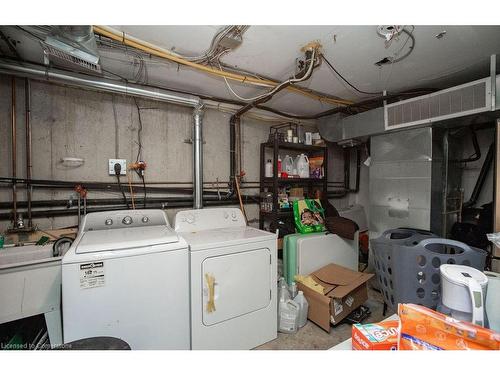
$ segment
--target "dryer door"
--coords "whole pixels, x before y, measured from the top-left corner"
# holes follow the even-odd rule
[[[203,325],[209,326],[265,308],[269,305],[271,298],[271,254],[269,248],[262,248],[243,252],[206,258],[202,263],[203,293]]]

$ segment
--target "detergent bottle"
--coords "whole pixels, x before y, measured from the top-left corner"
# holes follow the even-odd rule
[[[293,333],[297,332],[299,320],[300,307],[298,303],[290,299],[290,295],[285,281],[280,279],[279,286],[279,294],[278,317],[278,330],[283,333]]]

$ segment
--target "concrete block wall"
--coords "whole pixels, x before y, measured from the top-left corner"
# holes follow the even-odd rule
[[[116,177],[108,175],[108,159],[113,158],[127,159],[127,163],[135,161],[138,149],[139,116],[133,98],[61,86],[43,82],[31,81],[31,108],[33,179],[115,182]],[[191,138],[192,118],[192,109],[167,103],[138,99],[143,126],[142,133],[142,159],[147,162],[146,181],[192,181],[192,146],[183,140]],[[213,109],[207,109],[204,115],[203,127],[204,141],[204,181],[229,181],[229,114]],[[268,137],[270,123],[244,117],[242,124],[243,153],[242,162],[248,181],[259,181],[259,147]],[[0,75],[0,147],[1,153],[0,176],[11,176],[11,129],[10,125],[11,77]],[[17,156],[17,177],[25,177],[25,125],[24,78],[16,80]],[[58,228],[78,224],[76,215],[51,218],[38,218],[33,221],[42,229]],[[48,190],[34,189],[33,200],[69,199],[72,190]],[[122,196],[117,192],[102,192],[89,190],[88,198],[118,198]],[[84,164],[80,166],[65,166],[60,160],[65,157],[84,158]],[[0,184],[0,201],[5,202],[12,199],[10,186]],[[246,205],[249,219],[258,219],[258,205]],[[5,231],[11,223],[0,220],[0,232]],[[20,188],[18,192],[18,200],[26,200],[25,190]],[[169,209],[167,213],[172,222],[177,210]],[[139,182],[138,177],[134,175],[131,180]],[[126,186],[127,178],[122,176],[122,181]],[[247,191],[249,195],[259,190]]]

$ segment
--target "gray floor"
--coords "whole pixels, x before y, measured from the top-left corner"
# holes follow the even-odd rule
[[[345,340],[351,337],[351,325],[343,323],[331,328],[330,334],[309,320],[306,325],[294,334],[286,334],[278,333],[278,338],[255,349],[274,350],[305,350],[328,349]],[[383,302],[380,293],[369,288],[368,293],[370,298],[363,304],[371,309],[371,315],[362,323],[378,322],[386,318],[382,315],[383,309]],[[394,313],[387,310],[386,317]]]

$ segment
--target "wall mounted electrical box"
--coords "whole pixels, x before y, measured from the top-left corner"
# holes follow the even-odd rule
[[[115,175],[114,165],[117,163],[120,164],[121,168],[120,175],[126,175],[127,166],[126,163],[126,159],[109,159],[108,166],[108,171],[109,175]]]

